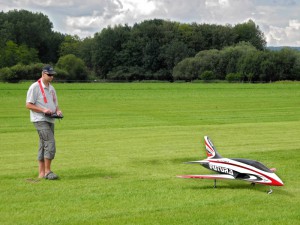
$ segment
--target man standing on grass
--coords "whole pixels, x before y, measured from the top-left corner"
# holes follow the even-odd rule
[[[43,67],[42,74],[41,78],[30,86],[27,95],[26,104],[26,108],[30,110],[30,119],[33,123],[37,130],[39,137],[38,161],[39,165],[39,178],[45,178],[51,180],[58,179],[57,175],[51,171],[51,163],[55,156],[56,150],[54,135],[54,125],[55,119],[51,117],[53,114],[57,114],[58,116],[62,116],[62,112],[60,110],[58,106],[58,102],[56,92],[53,86],[50,84],[53,79],[54,74],[56,74],[51,65],[47,65]]]

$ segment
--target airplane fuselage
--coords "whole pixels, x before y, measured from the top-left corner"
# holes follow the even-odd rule
[[[202,160],[197,162],[206,168],[211,170],[220,174],[226,174],[232,176],[233,179],[238,179],[248,181],[254,183],[258,183],[273,186],[283,186],[283,183],[279,177],[273,172],[262,164],[256,161],[245,159],[238,159],[220,158],[218,159],[208,159]]]

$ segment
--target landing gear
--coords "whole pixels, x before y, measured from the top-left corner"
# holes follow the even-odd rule
[[[271,188],[270,186],[270,188],[267,192],[267,194],[272,194],[273,192],[273,190]],[[256,183],[251,183],[251,187],[252,185],[254,188],[255,184]]]
[[[270,190],[266,193],[268,194],[272,194],[273,191],[270,187]]]
[[[216,185],[216,179],[214,180],[214,184],[213,188],[214,188],[218,187]]]

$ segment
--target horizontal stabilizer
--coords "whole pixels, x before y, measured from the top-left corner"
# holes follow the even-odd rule
[[[230,175],[224,174],[214,174],[210,175],[179,175],[176,177],[181,178],[191,178],[206,179],[234,179],[234,177]]]
[[[200,160],[198,161],[194,161],[184,162],[184,164],[200,164],[207,163],[207,161]]]

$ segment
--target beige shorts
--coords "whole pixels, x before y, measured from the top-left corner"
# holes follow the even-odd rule
[[[39,121],[41,122],[34,122],[34,126],[35,126],[39,135],[39,143],[38,156],[38,160],[44,160],[44,158],[51,159],[51,160],[54,159],[56,151],[56,148],[54,136],[54,125],[55,124],[44,121]]]

